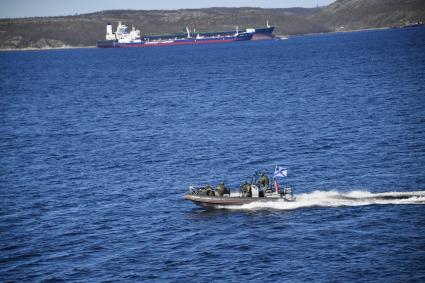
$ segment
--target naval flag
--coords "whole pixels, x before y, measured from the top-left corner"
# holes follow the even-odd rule
[[[274,174],[275,179],[277,177],[286,177],[287,175],[287,169],[283,167],[277,166],[276,166]]]

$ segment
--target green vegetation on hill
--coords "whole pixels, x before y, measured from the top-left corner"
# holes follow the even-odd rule
[[[14,19],[0,19],[0,49],[15,48],[36,48],[70,46],[94,46],[97,39],[103,39],[105,34],[105,26],[109,22],[116,27],[118,20],[130,26],[141,29],[142,34],[162,34],[180,32],[187,26],[198,31],[213,31],[234,29],[236,25],[241,29],[251,27],[264,27],[267,21],[276,27],[275,34],[289,34],[289,35],[372,28],[400,26],[417,22],[425,22],[425,0],[339,0],[325,7],[310,8],[266,9],[245,7],[239,8],[216,8],[196,9],[135,11],[137,10],[117,10],[62,17],[45,17]]]

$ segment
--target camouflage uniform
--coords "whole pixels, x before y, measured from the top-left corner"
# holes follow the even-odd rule
[[[221,182],[217,187],[216,191],[217,191],[218,196],[222,196],[226,193],[226,189],[224,185],[224,182]]]
[[[249,183],[246,182],[241,185],[241,186],[244,198],[245,197],[251,197],[251,187]]]
[[[261,185],[263,185],[264,191],[265,192],[271,192],[269,185],[270,182],[268,176],[263,173],[260,180]]]
[[[214,195],[214,191],[212,187],[209,185],[208,185],[204,187],[205,192],[207,196],[212,196]]]

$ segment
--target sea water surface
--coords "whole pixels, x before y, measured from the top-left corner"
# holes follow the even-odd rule
[[[354,281],[425,282],[425,28],[413,28],[294,37],[289,40],[137,49],[88,49],[10,52],[0,54],[0,281],[154,282],[350,282]],[[298,197],[297,203],[254,204],[226,209],[206,210],[182,199],[189,185],[217,184],[222,180],[235,190],[257,170],[262,169],[272,173],[277,164],[288,168],[288,180]]]

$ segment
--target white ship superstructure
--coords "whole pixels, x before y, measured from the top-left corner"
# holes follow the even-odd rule
[[[131,31],[129,33],[128,31],[128,27],[120,22],[119,22],[115,33],[112,32],[112,25],[108,23],[106,30],[106,40],[115,40],[119,42],[117,43],[140,43],[141,41],[141,35],[140,30],[136,30],[134,26],[133,26]]]

